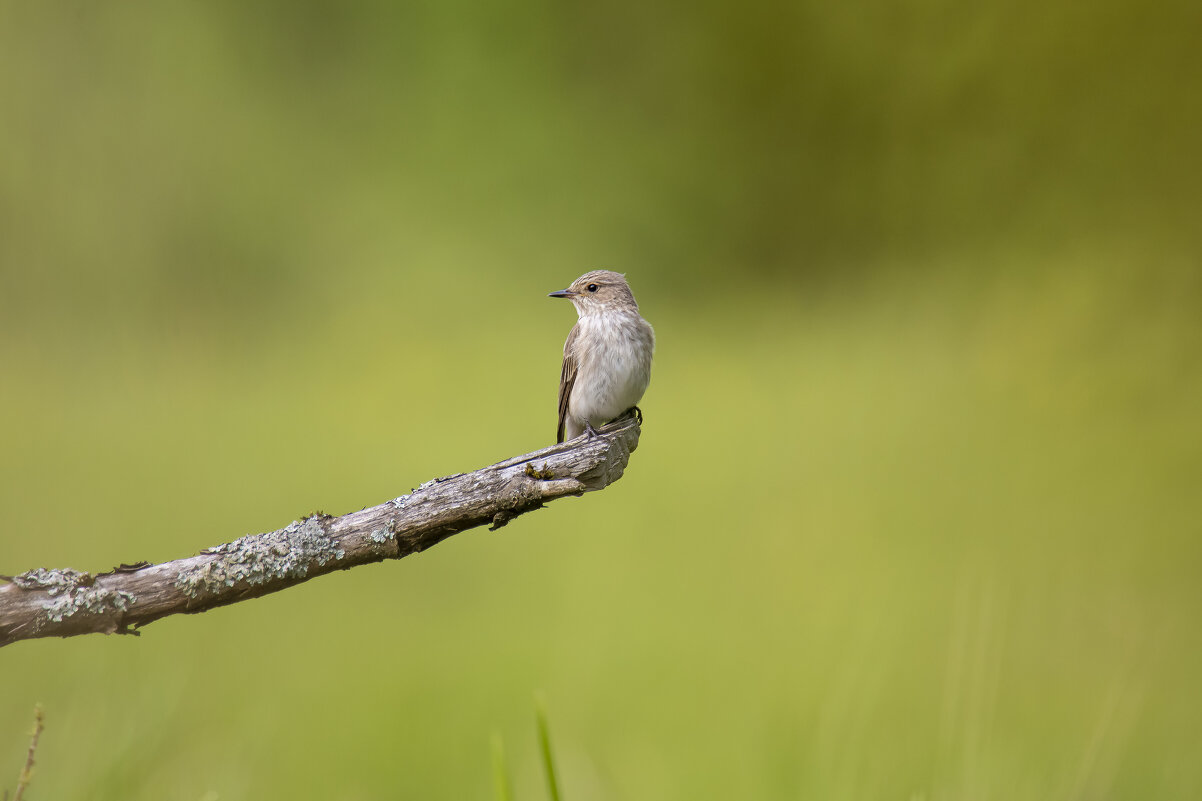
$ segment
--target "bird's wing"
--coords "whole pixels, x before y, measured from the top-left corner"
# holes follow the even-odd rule
[[[569,406],[569,401],[576,377],[577,371],[577,362],[574,352],[574,347],[579,331],[579,326],[573,326],[565,342],[562,368],[558,399],[558,416],[557,443],[564,442],[565,429]]]

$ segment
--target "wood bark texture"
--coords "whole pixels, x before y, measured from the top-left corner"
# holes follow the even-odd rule
[[[455,533],[488,523],[494,531],[521,514],[539,508],[551,500],[604,488],[620,478],[641,435],[639,422],[633,412],[599,429],[597,437],[583,437],[470,472],[430,480],[408,494],[376,506],[338,517],[316,514],[273,532],[247,536],[205,550],[194,556],[158,564],[122,565],[99,575],[70,569],[34,569],[16,576],[0,576],[9,583],[0,585],[0,647],[19,640],[96,633],[138,634],[139,628],[161,618],[178,613],[197,613],[281,590],[331,572],[421,552]]]

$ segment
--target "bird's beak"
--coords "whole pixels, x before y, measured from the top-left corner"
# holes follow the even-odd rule
[[[570,298],[578,294],[568,289],[556,291],[548,294],[548,297],[557,298]]]

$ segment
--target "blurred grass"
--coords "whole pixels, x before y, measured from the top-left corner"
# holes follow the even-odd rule
[[[19,768],[30,704],[42,700],[47,716],[34,788],[42,796],[111,798],[490,796],[489,731],[510,742],[514,798],[542,798],[544,778],[528,718],[530,691],[542,687],[556,713],[556,766],[565,798],[1196,797],[1202,788],[1199,606],[1202,557],[1202,288],[1197,221],[1202,205],[1194,5],[994,6],[748,6],[560,8],[517,3],[486,10],[458,4],[84,6],[0,5],[0,298],[0,572],[174,558],[319,508],[335,514],[382,501],[433,477],[490,463],[550,441],[560,346],[572,314],[543,296],[592,266],[626,270],[660,342],[642,442],[623,481],[603,493],[549,507],[496,534],[468,532],[415,559],[357,570],[242,606],[157,623],[142,636],[15,644],[0,659],[0,762]]]
[[[536,719],[540,752],[541,752],[543,768],[545,773],[550,801],[559,801],[560,795],[558,783],[556,776],[555,762],[550,741],[549,725],[547,721],[547,715],[544,701],[540,698],[536,700]]]

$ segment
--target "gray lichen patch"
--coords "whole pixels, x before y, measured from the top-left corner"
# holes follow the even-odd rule
[[[97,616],[104,616],[119,612],[125,612],[137,599],[134,594],[121,590],[112,590],[94,586],[70,588],[45,605],[47,621],[59,622],[80,612],[84,612]]]
[[[37,568],[12,577],[12,583],[26,590],[45,590],[52,596],[64,591],[83,586],[91,585],[94,581],[94,577],[89,573],[68,568],[56,569]]]
[[[382,558],[396,555],[397,549],[397,532],[395,520],[387,520],[383,526],[374,528],[367,533],[363,541],[363,545],[370,549],[371,553]]]
[[[320,566],[345,556],[345,552],[326,531],[320,518],[314,516],[275,532],[245,536],[233,542],[209,549],[204,553],[217,557],[199,565],[180,570],[174,584],[192,598],[202,591],[212,593],[241,583],[259,585],[275,579],[304,578],[314,564]]]
[[[38,568],[13,577],[12,583],[25,590],[46,592],[50,599],[40,604],[45,614],[45,622],[58,623],[81,612],[96,616],[106,616],[126,611],[137,600],[135,595],[126,591],[107,589],[96,585],[96,577],[86,572],[69,569],[52,569]]]

